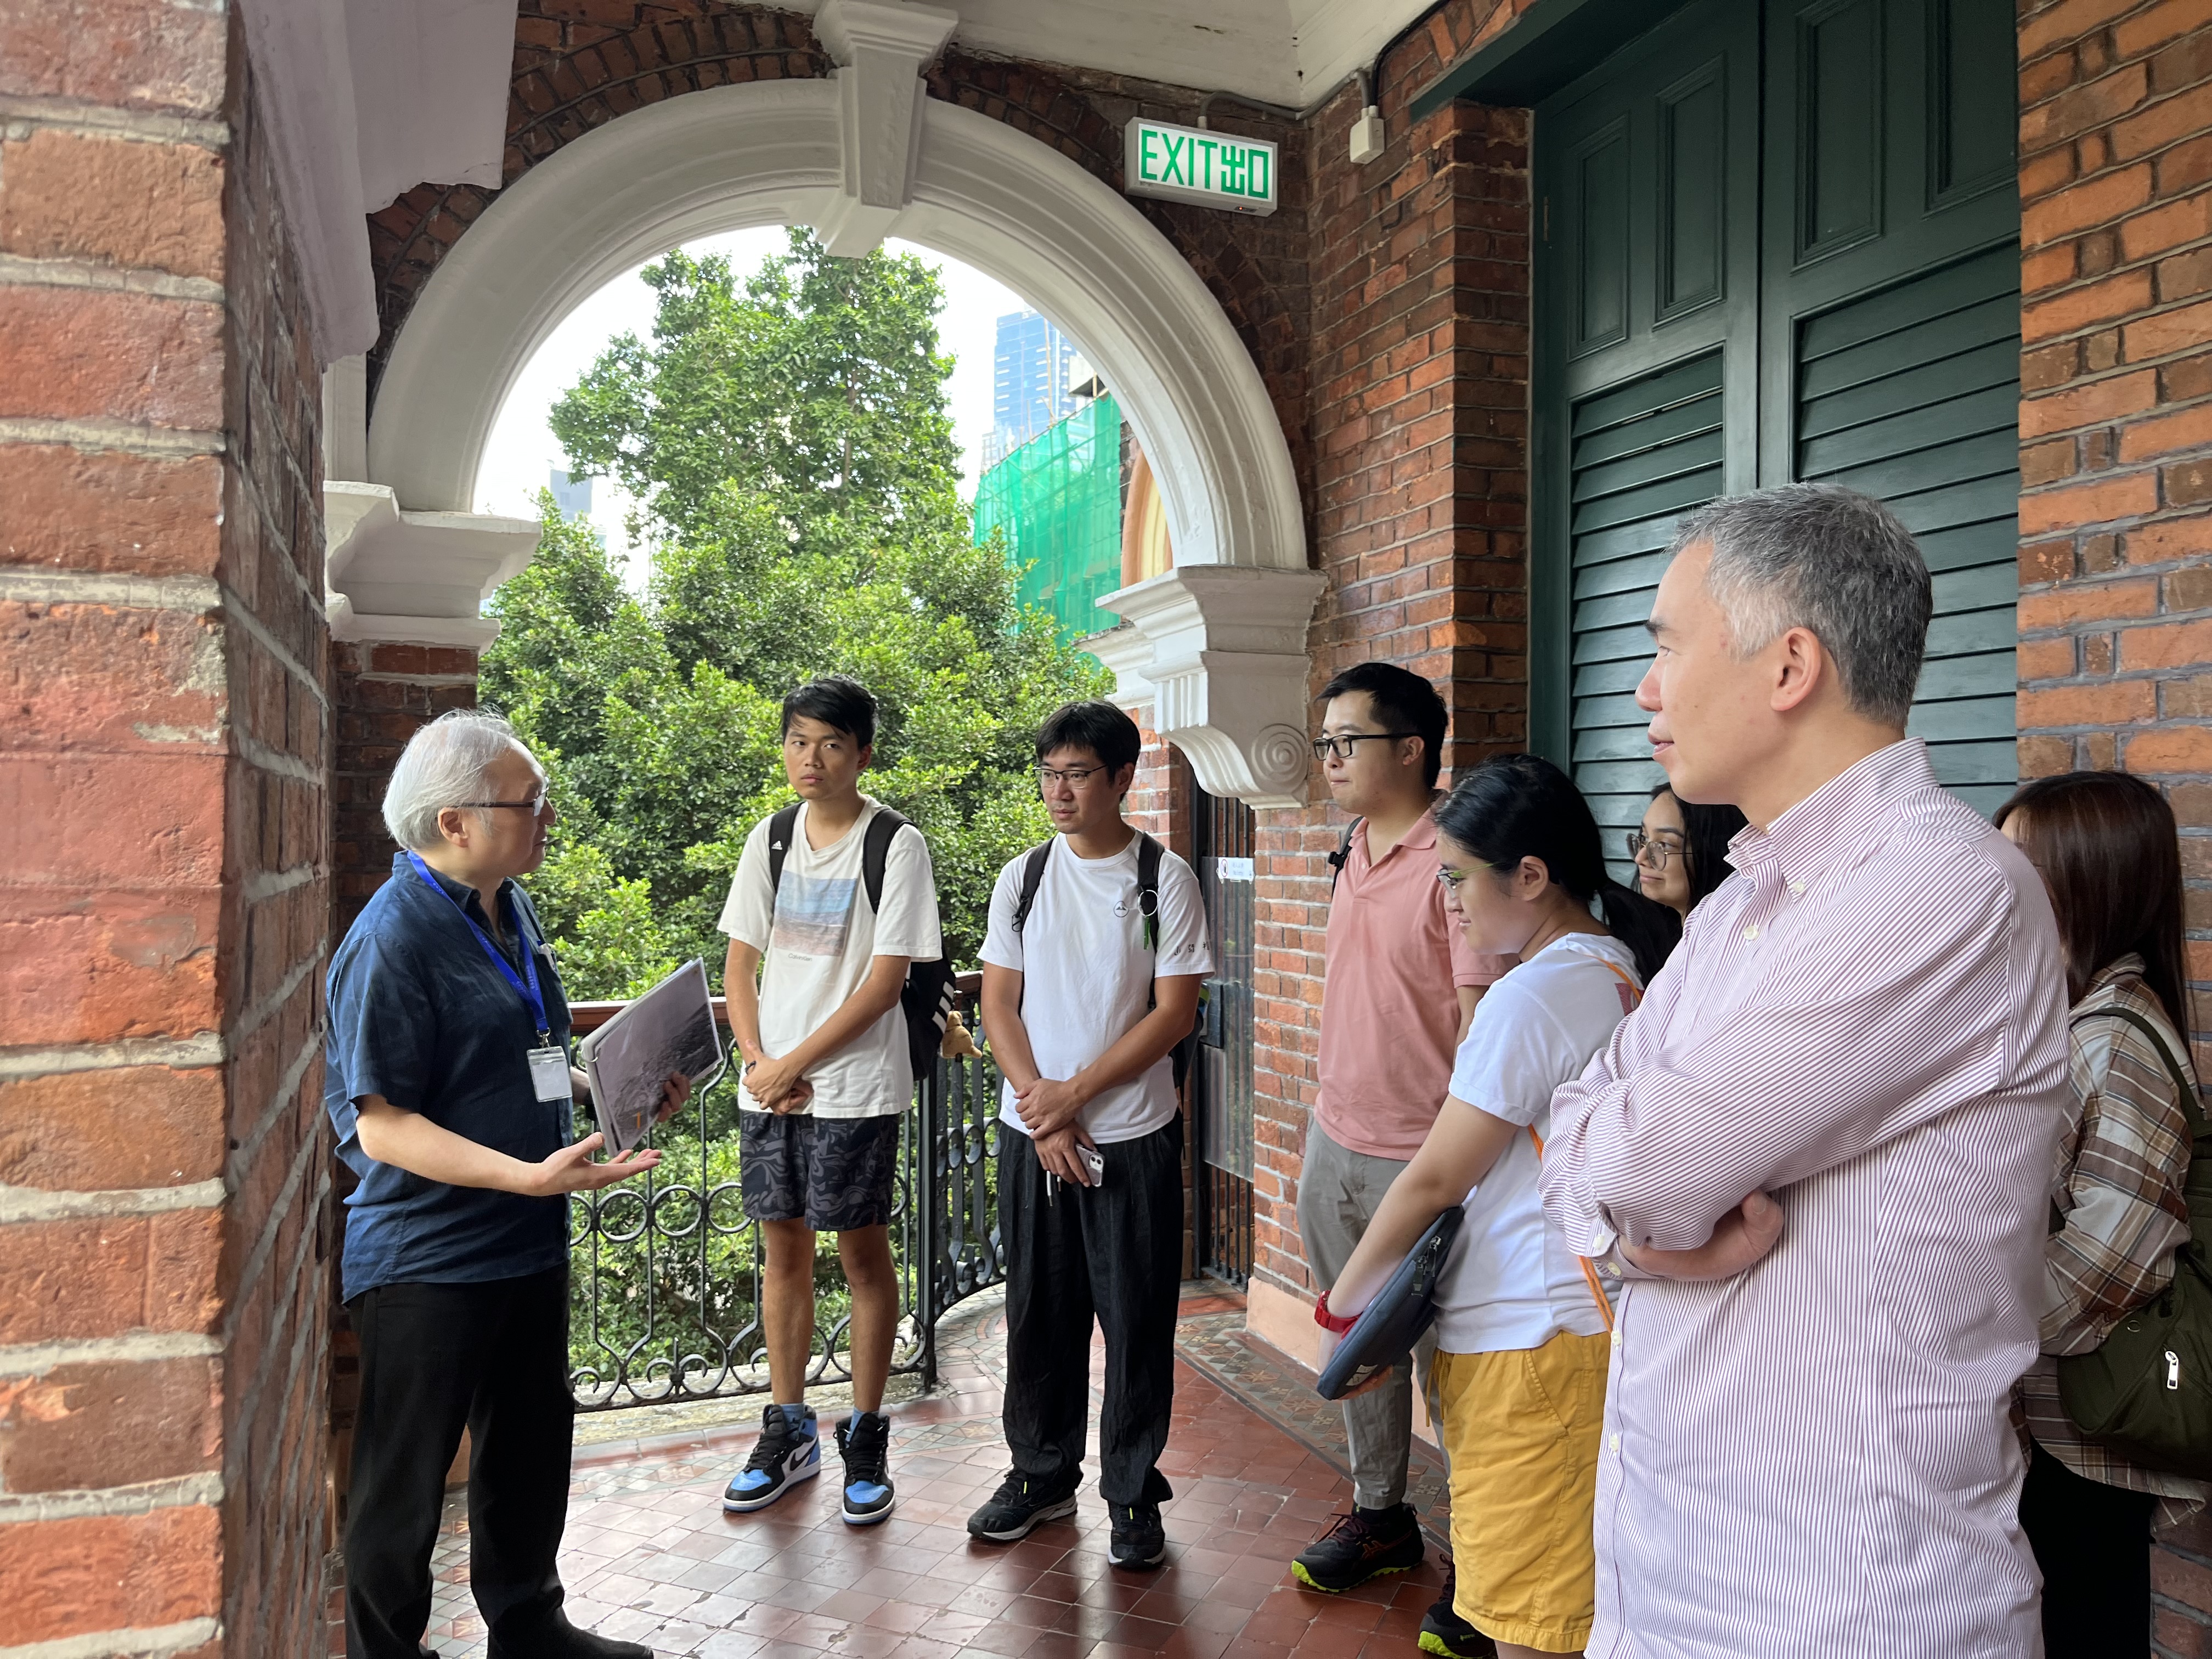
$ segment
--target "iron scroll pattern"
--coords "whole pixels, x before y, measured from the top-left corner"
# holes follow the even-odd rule
[[[603,1411],[768,1393],[769,1383],[760,1308],[765,1252],[760,1227],[744,1214],[739,1190],[736,1085],[733,1074],[717,1082],[653,1138],[665,1154],[661,1167],[635,1181],[570,1199],[570,1385],[579,1411]],[[894,1373],[919,1373],[926,1387],[936,1382],[936,1324],[955,1304],[1004,1279],[997,1208],[1000,1073],[987,1056],[937,1061],[902,1121],[890,1238],[898,1277],[901,1320],[893,1352]],[[831,1238],[817,1255],[817,1325],[805,1375],[809,1384],[849,1380],[850,1319]]]

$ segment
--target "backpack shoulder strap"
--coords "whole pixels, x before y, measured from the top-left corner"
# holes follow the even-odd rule
[[[863,882],[872,909],[879,913],[890,848],[899,830],[908,826],[908,820],[888,807],[879,807],[866,827],[863,846]]]
[[[2140,1013],[2127,1008],[2112,1007],[2094,1010],[2069,1020],[2069,1026],[2077,1026],[2097,1018],[2116,1018],[2136,1028],[2149,1039],[2159,1054],[2176,1088],[2178,1099],[2193,1145],[2208,1133],[2203,1110],[2186,1074],[2155,1024]]]
[[[1039,890],[1046,866],[1057,839],[1055,836],[1030,850],[1025,856],[1017,904],[1012,921],[1013,928],[1018,933],[1023,931]]]
[[[770,819],[768,847],[769,911],[772,918],[780,888],[781,878],[800,809],[797,805],[779,810]]]
[[[1146,947],[1157,955],[1158,947],[1159,875],[1164,851],[1160,843],[1147,834],[1139,830],[1137,866],[1139,914],[1142,918],[1142,931]]]
[[[1364,821],[1364,817],[1356,817],[1343,830],[1336,852],[1328,856],[1328,862],[1331,870],[1331,891],[1333,896],[1343,870],[1347,862],[1354,834]]]

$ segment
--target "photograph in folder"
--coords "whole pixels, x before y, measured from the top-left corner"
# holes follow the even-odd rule
[[[696,957],[677,969],[582,1042],[578,1057],[589,1079],[596,1115],[610,1152],[623,1152],[643,1141],[661,1103],[663,1085],[672,1072],[691,1079],[696,1100],[720,1072],[724,1053],[702,961]]]

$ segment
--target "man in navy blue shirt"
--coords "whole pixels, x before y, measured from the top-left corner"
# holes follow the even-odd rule
[[[495,1659],[651,1659],[649,1649],[575,1629],[565,1618],[556,1558],[566,1515],[574,1408],[567,1376],[567,1194],[599,1188],[654,1167],[650,1150],[597,1163],[598,1133],[571,1145],[573,1103],[586,1085],[568,1060],[569,1010],[534,908],[514,879],[539,867],[553,817],[540,768],[497,714],[456,710],[418,731],[397,764],[383,805],[386,826],[404,850],[337,951],[330,974],[325,1097],[342,1158],[361,1180],[348,1202],[343,1290],[360,1343],[360,1384],[346,1533],[348,1654],[355,1659],[419,1659],[431,1604],[430,1565],[445,1480],[465,1424],[470,1431],[471,1581]],[[682,1105],[690,1085],[671,1078],[663,1115]]]

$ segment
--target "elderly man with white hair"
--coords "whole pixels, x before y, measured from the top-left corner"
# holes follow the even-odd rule
[[[395,767],[382,810],[401,852],[337,952],[330,972],[325,1097],[342,1158],[361,1179],[348,1203],[343,1291],[360,1343],[360,1384],[346,1534],[348,1653],[356,1659],[419,1659],[432,1601],[429,1566],[445,1480],[465,1424],[470,1431],[471,1581],[495,1659],[650,1659],[649,1649],[579,1630],[566,1620],[556,1560],[567,1506],[574,1407],[568,1383],[567,1194],[603,1188],[653,1167],[655,1152],[594,1162],[600,1135],[571,1143],[572,1106],[586,1085],[568,1061],[569,1009],[535,910],[515,879],[539,867],[554,816],[540,767],[498,714],[463,709],[417,732]],[[689,1081],[671,1077],[663,1115],[689,1097]]]

